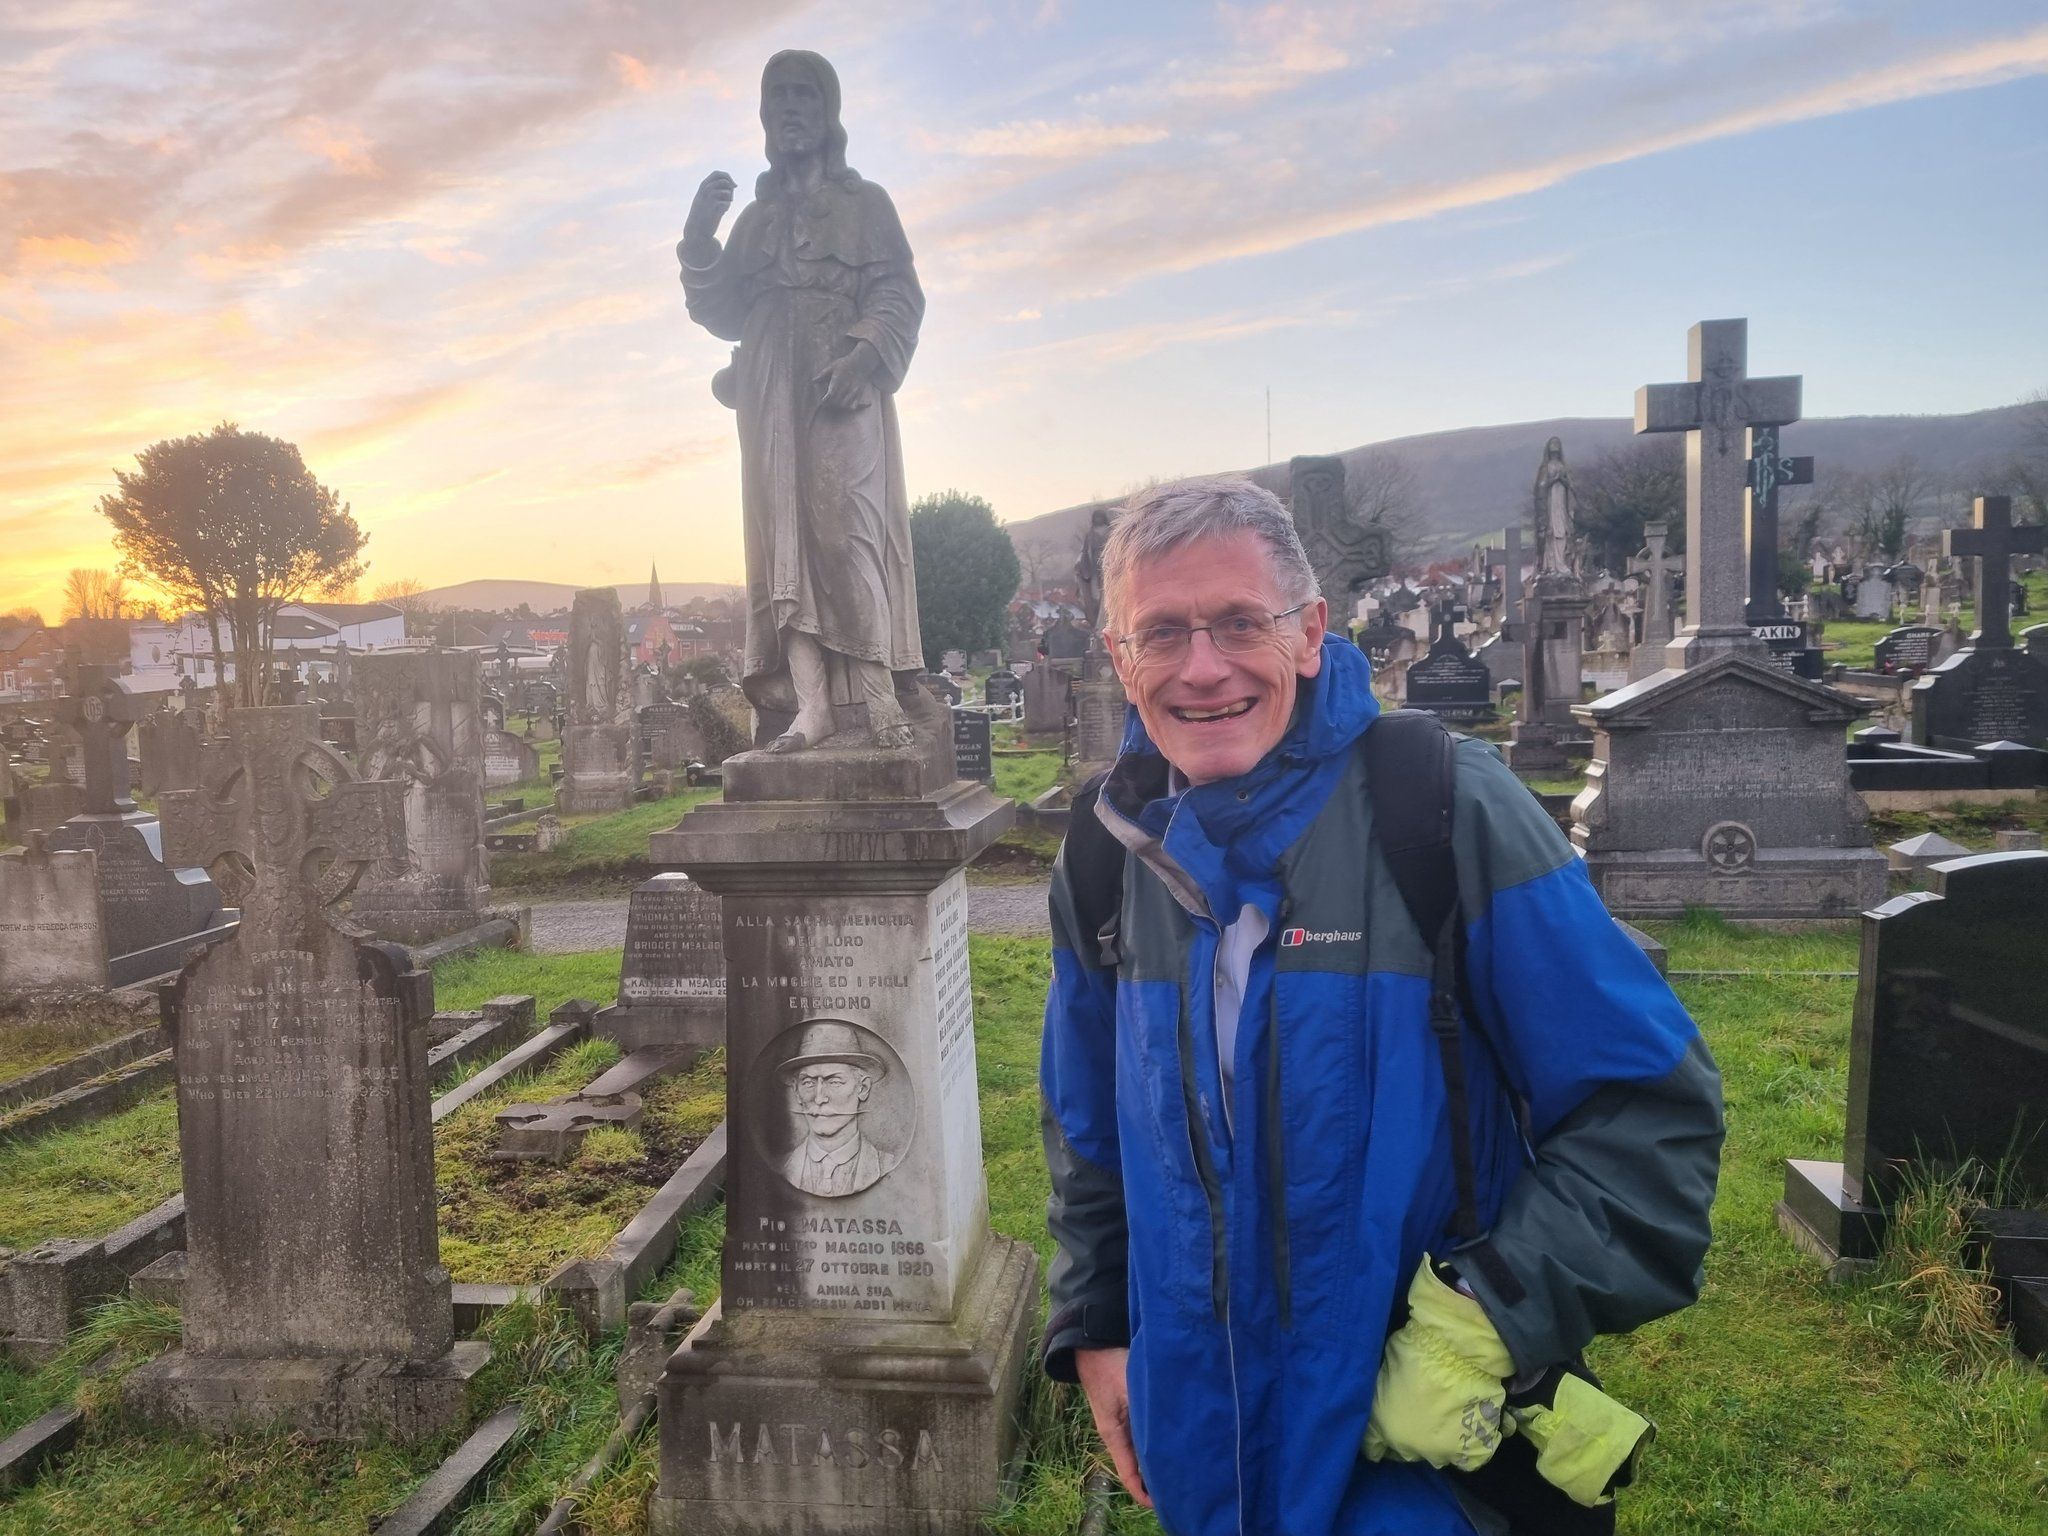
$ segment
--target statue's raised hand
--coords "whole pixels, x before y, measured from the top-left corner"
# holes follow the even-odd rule
[[[685,223],[684,242],[686,246],[702,247],[714,240],[720,225],[731,205],[736,188],[734,178],[726,172],[716,171],[706,177],[697,190]]]

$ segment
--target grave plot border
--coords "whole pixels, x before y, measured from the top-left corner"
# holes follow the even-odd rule
[[[119,1294],[141,1273],[173,1253],[182,1253],[185,1240],[185,1202],[182,1190],[122,1226],[96,1238],[53,1238],[18,1253],[0,1253],[0,1355],[29,1366],[42,1365],[57,1353],[85,1311]],[[439,1077],[487,1052],[500,1035],[526,1033],[532,1026],[536,1004],[530,995],[508,995],[488,1000],[480,1011],[480,1023],[463,1030],[428,1053],[430,1070]],[[487,1086],[524,1067],[547,1059],[580,1038],[588,1024],[579,1020],[573,1026],[547,1029],[510,1048],[493,1065],[434,1101],[433,1118],[436,1123]],[[519,1064],[505,1068],[506,1059],[519,1057]]]
[[[101,1043],[65,1060],[35,1069],[0,1084],[0,1117],[17,1108],[47,1098],[116,1071],[164,1048],[159,1026],[153,1024]]]

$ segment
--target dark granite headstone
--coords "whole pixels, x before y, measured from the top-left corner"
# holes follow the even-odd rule
[[[2003,1172],[2020,1200],[2048,1195],[2048,968],[2040,917],[2048,908],[2048,853],[2016,852],[1960,858],[1929,870],[1935,890],[1898,896],[1864,915],[1858,989],[1852,1028],[1844,1159],[1839,1163],[1790,1161],[1780,1221],[1828,1258],[1873,1259],[1881,1245],[1885,1210],[1915,1166],[1947,1172],[1968,1159]]]
[[[955,708],[951,711],[956,775],[960,778],[986,783],[993,783],[992,722],[989,716],[980,711]]]
[[[1910,625],[1892,630],[1878,641],[1874,649],[1874,664],[1880,673],[1916,676],[1934,663],[1943,631],[1939,627],[1930,625]]]
[[[1818,681],[1825,672],[1823,653],[1810,644],[1806,622],[1782,617],[1751,624],[1751,633],[1766,643],[1767,651],[1763,659],[1770,664],[1794,675]]]
[[[920,684],[929,695],[940,703],[950,706],[958,705],[964,696],[958,684],[945,674],[928,672],[921,675],[919,679]]]
[[[992,672],[985,685],[984,696],[987,703],[993,706],[1008,707],[1015,705],[1022,698],[1023,688],[1022,681],[1017,674],[1005,668]]]
[[[1405,707],[1421,710],[1448,721],[1474,721],[1494,718],[1491,676],[1484,663],[1475,659],[1460,640],[1444,630],[1424,657],[1413,662],[1407,670]]]

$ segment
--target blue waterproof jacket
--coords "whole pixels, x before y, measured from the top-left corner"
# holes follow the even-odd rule
[[[1722,1132],[1718,1078],[1695,1028],[1649,960],[1603,908],[1572,850],[1540,805],[1482,741],[1457,742],[1454,841],[1472,1006],[1464,1039],[1483,1240],[1456,1251],[1448,1234],[1455,1198],[1442,1069],[1427,1021],[1430,955],[1374,845],[1360,741],[1378,713],[1364,656],[1331,639],[1282,745],[1243,777],[1168,793],[1166,767],[1133,711],[1116,768],[1075,814],[1095,814],[1127,849],[1114,946],[1079,928],[1089,902],[1064,850],[1052,891],[1054,954],[1041,1058],[1055,1256],[1045,1367],[1071,1381],[1074,1349],[1128,1345],[1132,1435],[1163,1525],[1174,1536],[1453,1536],[1504,1529],[1498,1514],[1427,1465],[1366,1461],[1360,1453],[1384,1341],[1424,1253],[1450,1261],[1473,1288],[1522,1372],[1572,1358],[1595,1333],[1625,1331],[1696,1298]],[[1250,902],[1270,921],[1244,990],[1226,1115],[1211,998],[1220,927]]]

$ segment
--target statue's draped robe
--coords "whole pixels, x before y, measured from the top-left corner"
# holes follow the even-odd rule
[[[703,268],[683,266],[689,316],[717,337],[738,342],[736,390],[749,599],[743,686],[757,706],[794,708],[784,644],[787,630],[813,635],[829,652],[906,672],[923,666],[900,439],[893,400],[915,348],[924,302],[902,227],[884,190],[847,172],[807,196],[791,196],[773,171],[763,177],[717,260]],[[823,406],[819,374],[861,339],[881,358],[861,408],[849,412]],[[833,666],[832,701],[854,703],[861,695],[841,666]]]

